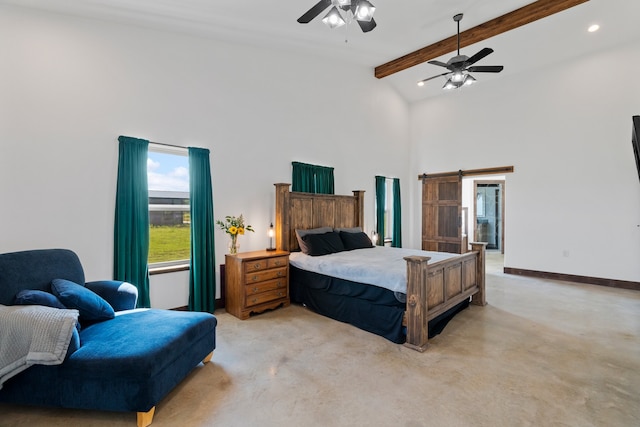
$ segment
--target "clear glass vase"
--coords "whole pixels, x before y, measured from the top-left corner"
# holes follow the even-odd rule
[[[232,235],[229,237],[231,237],[228,248],[229,248],[229,252],[230,254],[234,254],[238,253],[239,248],[240,244],[238,243],[237,236],[238,238],[237,233],[236,235]]]

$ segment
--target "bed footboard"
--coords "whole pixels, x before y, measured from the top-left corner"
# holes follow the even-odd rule
[[[407,335],[406,346],[421,352],[426,351],[428,339],[428,322],[471,296],[473,305],[486,305],[485,292],[485,243],[471,243],[472,251],[453,258],[429,264],[430,257],[412,256],[403,258],[407,261],[407,307],[406,311]]]

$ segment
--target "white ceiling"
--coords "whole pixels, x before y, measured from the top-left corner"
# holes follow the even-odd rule
[[[316,0],[32,0],[0,0],[0,4],[12,4],[79,16],[197,35],[214,39],[300,53],[305,57],[318,56],[352,62],[371,68],[371,77],[375,67],[455,34],[456,25],[452,18],[456,13],[464,13],[461,32],[530,3],[533,0],[370,0],[377,8],[375,15],[377,28],[365,34],[355,25],[330,31],[321,21],[321,15],[308,24],[297,24],[296,19],[314,5]],[[499,74],[475,74],[478,84],[544,66],[616,45],[640,40],[640,0],[591,0],[583,4],[463,49],[461,53],[471,56],[483,47],[492,47],[495,51],[476,65],[505,65],[505,70]],[[444,80],[437,79],[420,88],[415,84],[419,80],[443,72],[442,68],[425,63],[385,78],[409,103],[441,94]],[[591,23],[601,24],[601,30],[592,34],[585,31]],[[612,64],[612,73],[621,71],[623,64]],[[452,54],[438,59],[445,62]]]

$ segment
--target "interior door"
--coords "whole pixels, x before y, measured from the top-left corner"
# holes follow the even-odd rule
[[[461,228],[462,198],[462,174],[457,176],[435,177],[423,177],[422,182],[422,250],[455,253],[463,253],[467,251],[466,245],[463,244]]]

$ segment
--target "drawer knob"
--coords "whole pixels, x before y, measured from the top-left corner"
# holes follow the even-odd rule
[[[257,281],[258,280],[258,276],[256,275],[254,275],[252,279],[253,281]]]
[[[273,263],[277,266],[278,266],[282,263],[278,260],[277,260]]]
[[[256,269],[260,268],[260,263],[255,263],[254,266],[255,270]]]
[[[279,276],[277,277],[282,277],[283,273],[282,271],[279,271],[277,275]]]
[[[259,292],[258,291],[258,288],[256,287],[255,287],[251,290],[255,293]]]
[[[255,298],[251,301],[254,303],[258,302],[257,301],[257,298]]]
[[[280,291],[278,295],[280,296],[283,296],[283,293],[281,292]]]

